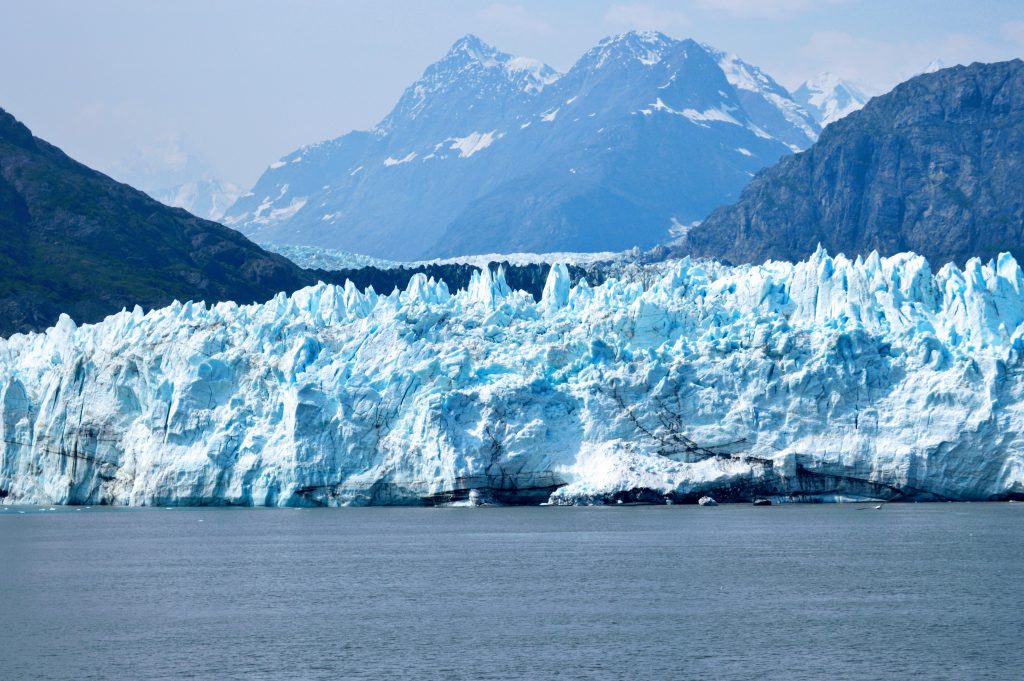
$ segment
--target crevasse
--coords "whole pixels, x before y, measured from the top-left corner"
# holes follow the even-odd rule
[[[258,305],[179,303],[145,314],[139,308],[81,328],[66,316],[47,332],[0,340],[0,490],[4,503],[329,505],[450,502],[473,496],[508,503],[573,503],[753,498],[832,500],[845,498],[984,499],[1024,496],[1023,274],[1011,256],[932,271],[924,258],[911,254],[851,260],[819,251],[805,262],[736,267],[684,260],[637,268],[600,286],[571,286],[565,266],[553,266],[541,302],[508,287],[501,272],[482,271],[459,293],[420,275],[391,296],[322,284]]]

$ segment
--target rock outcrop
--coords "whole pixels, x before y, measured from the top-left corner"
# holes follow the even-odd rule
[[[863,108],[828,126],[811,148],[761,172],[742,193],[737,203],[717,210],[688,234],[676,252],[724,259],[734,263],[759,263],[769,259],[798,260],[812,254],[819,243],[832,252],[866,255],[874,249],[885,255],[914,250],[937,266],[950,261],[961,264],[975,255],[987,261],[1005,250],[1024,258],[1024,103],[1024,62],[1016,61],[955,67],[916,77],[867,103]]]

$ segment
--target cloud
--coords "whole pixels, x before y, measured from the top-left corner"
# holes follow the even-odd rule
[[[604,16],[604,22],[609,25],[644,30],[660,30],[664,31],[689,26],[691,22],[686,14],[676,10],[662,9],[650,4],[638,3],[615,5],[609,7]]]
[[[1019,47],[1024,47],[1024,21],[1010,21],[1003,24],[1000,28],[1000,33],[1005,40]]]
[[[694,5],[700,9],[726,13],[735,17],[746,18],[777,18],[815,9],[822,6],[839,4],[846,0],[696,0]]]
[[[212,170],[205,160],[193,153],[179,135],[168,132],[135,144],[133,150],[103,169],[117,179],[147,191],[160,189],[211,176]]]
[[[840,31],[815,32],[798,51],[802,64],[813,64],[816,71],[828,71],[872,85],[879,92],[886,91],[896,84],[918,74],[934,60],[938,59],[950,66],[978,61],[999,61],[1013,56],[1013,50],[979,36],[962,33],[947,33],[925,41],[889,42],[856,36]],[[782,82],[798,82],[814,73],[796,74],[780,74]]]
[[[551,33],[552,27],[546,21],[532,15],[526,7],[520,4],[493,3],[477,12],[477,18],[486,23],[523,32],[545,34]]]

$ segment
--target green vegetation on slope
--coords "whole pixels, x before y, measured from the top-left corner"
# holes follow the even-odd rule
[[[267,300],[279,291],[292,291],[317,279],[282,256],[265,251],[234,230],[166,206],[133,189],[72,160],[59,149],[36,137],[12,116],[0,108],[0,237],[4,244],[0,251],[0,335],[41,329],[53,324],[63,311],[80,323],[96,321],[123,308],[164,306],[175,300],[235,301],[245,303]]]

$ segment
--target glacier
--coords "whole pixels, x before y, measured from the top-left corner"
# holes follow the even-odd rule
[[[0,339],[0,501],[6,504],[231,505],[300,506],[487,502],[565,504],[750,500],[833,501],[846,499],[965,500],[1024,498],[1024,275],[1011,255],[933,270],[916,254],[849,259],[819,250],[805,262],[736,267],[688,258],[654,264],[631,264],[599,286],[572,285],[565,265],[552,265],[541,300],[507,286],[503,272],[483,269],[460,292],[417,274],[405,289],[386,295],[323,283],[255,305],[180,303],[146,313],[137,308],[82,327],[66,316],[45,332]]]
[[[284,256],[301,267],[309,269],[341,270],[371,267],[378,270],[383,270],[434,265],[469,265],[481,269],[500,263],[518,266],[559,262],[570,265],[591,266],[605,262],[638,261],[648,255],[637,248],[626,251],[518,253],[494,253],[415,261],[395,261],[339,250],[313,246],[304,246],[271,242],[260,242],[260,247]]]

